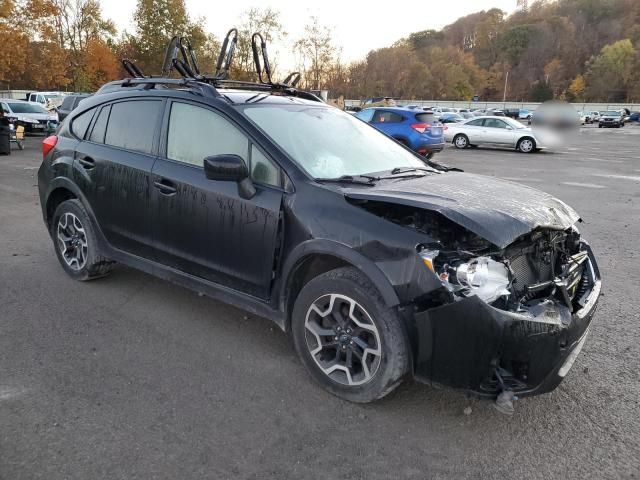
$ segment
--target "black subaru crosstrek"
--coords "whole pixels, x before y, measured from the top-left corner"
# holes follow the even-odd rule
[[[310,375],[329,392],[355,402],[371,402],[389,393],[408,375],[429,384],[450,386],[486,397],[540,394],[554,389],[569,371],[585,340],[601,289],[600,275],[592,252],[575,227],[580,217],[569,206],[545,193],[507,181],[457,171],[427,161],[356,118],[296,90],[147,79],[112,82],[73,111],[56,133],[43,142],[44,159],[38,175],[42,212],[61,266],[73,279],[88,280],[104,276],[119,262],[187,287],[270,319],[292,335],[296,350]]]

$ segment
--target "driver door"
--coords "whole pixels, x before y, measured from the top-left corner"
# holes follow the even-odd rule
[[[199,278],[265,299],[269,295],[274,265],[274,258],[280,237],[283,172],[243,132],[240,128],[221,113],[199,104],[174,101],[168,105],[160,156],[155,162],[152,172],[154,243],[157,260],[162,264]],[[203,165],[205,157],[221,154],[236,154],[243,158],[249,169],[256,193],[251,199],[240,197],[237,182],[206,179]]]
[[[488,143],[513,146],[515,135],[512,127],[510,127],[504,120],[493,118],[487,118],[484,123],[483,132],[484,141]]]

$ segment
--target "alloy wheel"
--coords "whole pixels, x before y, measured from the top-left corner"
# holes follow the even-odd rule
[[[305,322],[305,339],[308,350],[317,365],[325,375],[337,383],[348,386],[361,385],[370,381],[378,371],[382,357],[381,342],[379,332],[371,317],[363,307],[352,298],[338,294],[326,294],[313,301],[307,312]]]
[[[60,252],[65,262],[72,270],[79,271],[87,264],[88,245],[86,233],[82,224],[76,215],[66,211],[58,220],[57,229],[57,236],[59,243]]]

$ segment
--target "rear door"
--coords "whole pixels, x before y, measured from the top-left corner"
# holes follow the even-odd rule
[[[179,101],[174,101],[167,106],[161,152],[152,172],[154,214],[153,220],[158,262],[192,275],[261,298],[268,298],[273,274],[275,253],[279,243],[278,233],[281,229],[281,210],[284,174],[277,165],[243,133],[242,129],[220,112],[204,105]],[[239,197],[237,182],[207,180],[203,166],[203,158],[219,154],[235,154],[241,156],[248,165],[257,194],[249,200]]]
[[[402,124],[405,120],[403,116],[397,113],[385,110],[376,109],[372,119],[371,124],[380,130],[395,137],[401,136],[402,137],[406,137],[406,132],[403,132]]]
[[[151,203],[151,187],[150,174],[156,155],[159,129],[161,124],[164,101],[156,98],[121,101],[100,107],[93,117],[84,139],[77,147],[74,165],[76,180],[90,204],[100,227],[108,242],[115,248],[145,258],[152,258]]]
[[[460,126],[460,131],[467,135],[471,143],[477,142],[480,143],[484,141],[483,131],[484,119],[481,118],[479,119],[472,120]]]

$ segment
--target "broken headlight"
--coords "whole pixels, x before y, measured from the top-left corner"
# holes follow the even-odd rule
[[[452,267],[448,267],[446,272],[444,272],[439,275],[444,285],[450,288],[450,290],[468,295],[476,295],[485,302],[491,303],[502,297],[510,294],[509,287],[511,282],[508,268],[505,264],[495,261],[488,257],[478,257]]]

